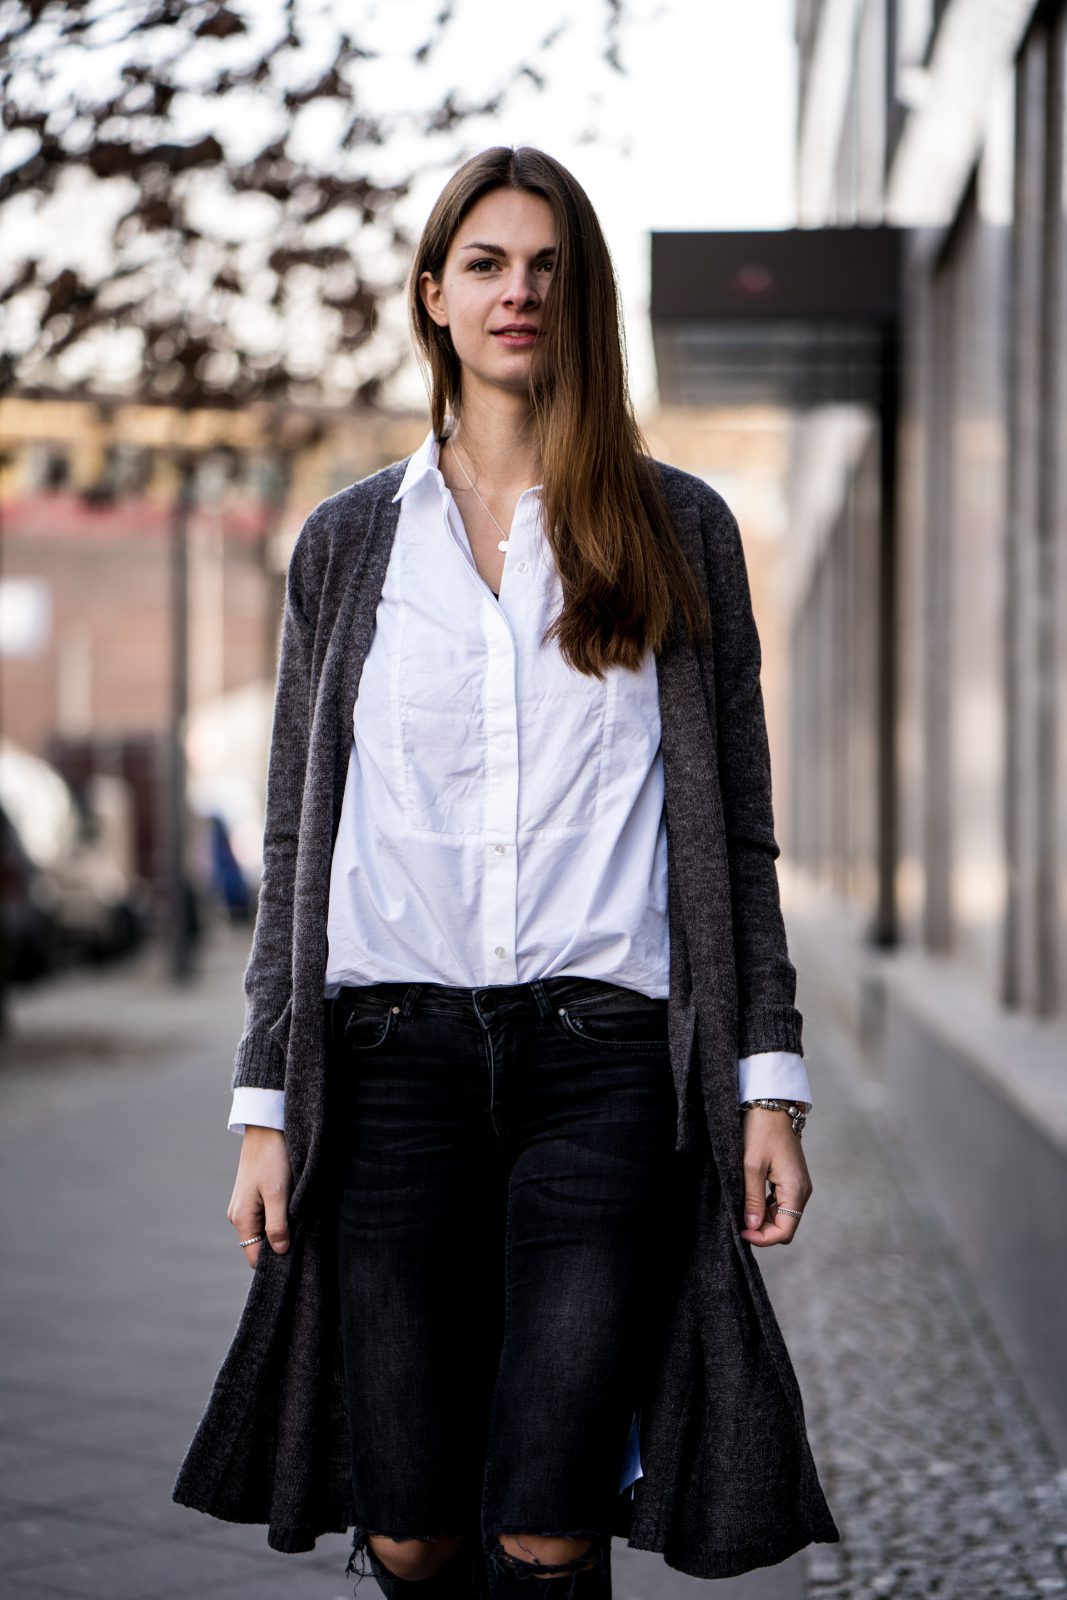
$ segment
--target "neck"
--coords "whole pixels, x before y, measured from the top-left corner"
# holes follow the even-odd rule
[[[492,405],[476,395],[464,395],[461,415],[453,431],[456,442],[472,476],[475,465],[484,482],[496,490],[524,489],[541,483],[541,463],[532,414],[523,396],[495,397]]]

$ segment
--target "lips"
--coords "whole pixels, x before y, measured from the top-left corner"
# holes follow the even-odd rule
[[[530,325],[509,325],[492,331],[497,336],[526,337],[533,337],[537,335],[538,329]]]
[[[494,331],[494,337],[508,349],[518,352],[527,352],[531,351],[538,338],[538,330],[531,327],[510,327]]]

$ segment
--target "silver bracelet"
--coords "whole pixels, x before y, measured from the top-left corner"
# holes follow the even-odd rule
[[[793,1132],[800,1138],[807,1119],[808,1114],[797,1102],[789,1102],[772,1098],[757,1098],[739,1103],[739,1111],[745,1111],[753,1107],[761,1107],[781,1110],[791,1116]]]

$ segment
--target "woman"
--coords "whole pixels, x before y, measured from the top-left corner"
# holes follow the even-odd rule
[[[274,1549],[308,1550],[319,1532],[349,1527],[386,1595],[513,1595],[531,1575],[574,1595],[610,1595],[610,1537],[619,1533],[695,1575],[723,1578],[838,1536],[809,1453],[798,1386],[750,1248],[791,1242],[812,1189],[799,1138],[810,1097],[779,903],[758,649],[736,522],[714,490],[646,456],[629,404],[614,272],[595,214],[575,178],[542,151],[497,147],[472,158],[447,183],[425,227],[411,273],[411,320],[430,374],[431,429],[419,452],[322,503],[306,522],[290,565],[269,773],[263,886],[245,985],[249,1008],[235,1068],[231,1125],[245,1132],[229,1217],[255,1271],[244,1315],[174,1489],[174,1498],[223,1518],[266,1521]]]

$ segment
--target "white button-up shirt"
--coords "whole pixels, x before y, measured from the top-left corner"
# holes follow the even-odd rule
[[[515,508],[498,598],[478,572],[458,510],[438,466],[439,446],[431,432],[409,463],[395,498],[402,506],[353,715],[353,741],[331,872],[325,993],[383,981],[421,981],[474,988],[569,974],[598,978],[661,998],[668,994],[667,850],[657,674],[651,651],[638,671],[612,668],[600,679],[575,671],[542,636],[562,604],[561,581],[542,526],[540,487],[524,490]],[[811,1100],[803,1059],[790,1052],[766,1052],[739,1061],[739,1099],[763,1094]],[[235,1090],[229,1126],[284,1125],[284,1092],[244,1087]]]

